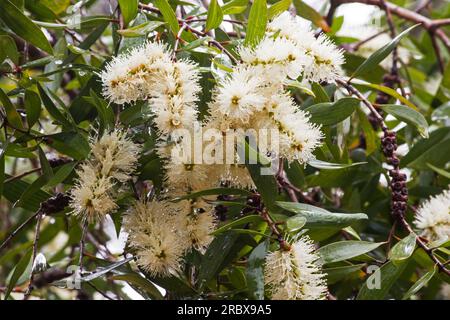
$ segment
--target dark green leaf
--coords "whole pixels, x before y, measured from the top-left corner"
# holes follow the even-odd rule
[[[365,254],[379,247],[382,243],[378,243],[363,241],[358,241],[350,240],[348,241],[343,241],[332,243],[321,248],[317,251],[321,258],[321,260],[324,264],[342,261]]]
[[[54,52],[49,42],[44,34],[39,27],[32,22],[23,12],[12,3],[8,0],[0,0],[0,17],[7,26],[19,36],[37,47],[51,54]]]
[[[373,272],[367,279],[365,283],[359,292],[356,300],[380,300],[384,299],[389,292],[391,288],[400,276],[407,265],[407,261],[402,261],[395,264],[392,261],[385,264],[380,268]]]
[[[400,105],[379,105],[383,110],[397,118],[399,120],[404,122],[417,128],[418,132],[425,138],[428,138],[429,134],[428,133],[428,124],[424,116],[420,113],[406,106]]]
[[[324,125],[332,125],[340,122],[352,115],[356,108],[360,103],[359,99],[351,98],[344,98],[332,103],[322,103],[310,106],[304,110],[310,113],[312,122]]]
[[[30,273],[31,271],[32,263],[31,259],[32,255],[32,250],[28,250],[25,254],[19,261],[17,265],[15,266],[14,271],[8,283],[7,290],[6,288],[4,299],[6,300],[9,296],[14,287],[18,281],[24,273]]]
[[[277,201],[276,204],[277,205],[285,210],[292,212],[305,217],[307,221],[306,227],[311,228],[330,228],[328,227],[341,228],[346,227],[354,223],[359,221],[363,221],[368,219],[367,215],[360,213],[333,213],[321,208],[310,205],[299,203]]]
[[[262,220],[261,216],[257,215],[249,215],[233,221],[227,224],[222,226],[214,231],[211,235],[217,235],[226,231],[235,228],[233,227],[244,225],[249,223],[261,221]]]
[[[330,29],[324,17],[313,8],[301,0],[294,0],[294,4],[297,11],[297,14],[303,18],[310,21],[318,27],[322,28],[322,30],[326,32],[330,31]]]
[[[31,128],[38,120],[40,116],[41,110],[41,101],[39,95],[35,92],[30,90],[26,90],[25,93],[25,98],[24,103],[27,117],[25,118],[27,119],[28,127]]]
[[[7,58],[9,58],[14,64],[18,65],[19,63],[19,55],[15,41],[9,36],[7,35],[0,35],[0,63],[1,63]]]
[[[249,257],[246,272],[247,284],[248,288],[248,292],[251,298],[251,299],[262,300],[264,299],[264,271],[263,267],[265,262],[265,258],[266,256],[269,243],[268,241],[263,241],[255,248],[254,248]]]
[[[430,280],[434,277],[438,270],[439,269],[435,266],[433,269],[423,275],[420,279],[415,282],[413,286],[403,295],[402,300],[405,300],[409,298],[413,295],[417,293],[420,289],[427,285]]]
[[[2,104],[5,110],[7,119],[9,123],[13,126],[18,129],[22,129],[23,131],[23,124],[20,116],[15,107],[12,103],[9,98],[4,91],[0,88],[0,101]],[[0,12],[2,11],[1,9]]]

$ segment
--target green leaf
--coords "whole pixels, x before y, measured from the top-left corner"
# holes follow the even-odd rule
[[[14,32],[20,37],[34,45],[50,54],[53,54],[53,50],[49,42],[44,34],[39,27],[34,24],[27,16],[9,0],[0,0],[0,19]]]
[[[428,167],[429,167],[434,171],[440,175],[448,179],[450,179],[450,172],[449,172],[445,170],[432,165],[432,164],[427,163]]]
[[[434,266],[434,268],[428,272],[423,275],[420,279],[415,282],[413,286],[411,286],[409,290],[403,295],[402,300],[405,300],[409,298],[413,295],[417,293],[420,289],[427,285],[430,280],[434,277],[438,270],[437,266]]]
[[[4,108],[6,113],[6,117],[9,123],[13,126],[18,129],[22,129],[23,131],[23,124],[20,116],[15,107],[12,103],[9,98],[4,91],[0,88],[0,101],[2,104]]]
[[[292,217],[291,217],[286,220],[286,227],[289,232],[294,233],[300,230],[306,225],[307,221],[307,219],[303,216],[297,215]]]
[[[413,29],[420,24],[417,24],[405,30],[399,34],[387,44],[373,53],[369,58],[367,58],[365,62],[361,64],[358,68],[353,74],[351,78],[357,77],[362,74],[365,74],[369,72],[374,68],[390,54],[398,44],[401,39]]]
[[[360,85],[374,89],[378,91],[380,91],[398,100],[404,104],[415,110],[418,110],[417,106],[416,106],[411,102],[400,94],[395,90],[391,88],[381,85],[370,83],[367,82],[359,79],[351,79],[352,83]]]
[[[28,127],[31,128],[39,119],[41,111],[41,102],[40,97],[36,92],[29,90],[25,90],[25,98],[24,103],[26,112]]]
[[[324,32],[328,32],[331,30],[330,29],[324,17],[313,8],[301,0],[294,0],[294,4],[297,11],[297,14],[303,18],[310,21],[318,27],[322,28]]]
[[[77,132],[63,132],[48,136],[48,144],[59,152],[77,160],[82,160],[86,158],[90,151],[90,147],[88,141],[84,136]]]
[[[202,265],[201,263],[198,277],[199,281],[203,280],[208,281],[214,277],[217,273],[221,271],[227,259],[233,256],[233,248],[241,234],[233,232],[228,232],[218,235],[212,242],[209,246],[204,255]]]
[[[116,280],[125,281],[130,285],[138,287],[138,288],[142,290],[153,299],[156,300],[161,300],[164,298],[163,297],[158,289],[155,285],[137,273],[127,273],[129,274],[117,275],[112,276],[112,279]]]
[[[420,170],[429,170],[429,164],[439,167],[441,166],[445,166],[448,161],[450,161],[450,153],[441,151],[450,149],[450,127],[443,127],[431,132],[428,139],[419,140],[401,160],[400,164],[401,168],[406,166]]]
[[[39,159],[40,161],[41,168],[43,175],[47,181],[51,178],[53,177],[53,172],[52,168],[49,163],[44,152],[40,146],[38,146]]]
[[[379,105],[383,110],[397,118],[397,119],[415,127],[418,131],[424,138],[428,138],[429,134],[428,133],[428,124],[424,116],[420,113],[406,106],[400,105],[395,105],[389,104],[391,105]]]
[[[207,18],[206,23],[206,31],[209,31],[219,27],[222,22],[223,18],[223,13],[221,8],[217,1],[218,0],[211,0],[210,3],[208,10]]]
[[[416,245],[416,236],[414,233],[410,233],[409,235],[401,240],[390,250],[388,258],[391,260],[397,261],[404,260],[410,257],[413,253],[415,249]]]
[[[257,222],[262,220],[261,216],[257,215],[249,215],[236,220],[231,222],[216,229],[212,234],[213,235],[217,235],[222,233],[235,227],[254,222]]]
[[[264,271],[263,267],[264,265],[269,243],[269,241],[262,241],[258,246],[254,248],[249,257],[247,266],[246,273],[248,292],[251,299],[260,300],[264,300]]]
[[[12,203],[14,203],[19,200],[19,199],[24,192],[30,188],[30,184],[22,180],[17,179],[9,182],[5,182],[4,187],[4,194],[3,194],[6,199]],[[29,195],[27,201],[20,206],[26,210],[33,211],[37,211],[41,203],[46,200],[51,196],[50,194],[39,189],[39,190]],[[7,175],[6,178],[10,178]]]
[[[245,11],[248,5],[249,1],[250,0],[232,0],[222,5],[222,10],[224,15],[228,15],[239,14]]]
[[[45,107],[48,112],[57,122],[66,127],[73,127],[73,120],[72,120],[70,115],[66,110],[58,108],[50,97],[49,95],[49,91],[38,83],[37,84],[38,90],[42,101]]]
[[[134,259],[133,257],[129,257],[114,263],[106,267],[102,267],[98,269],[92,273],[79,279],[83,282],[86,282],[91,281],[110,272],[115,269],[122,266],[122,265],[126,264]]]
[[[321,261],[325,264],[342,261],[345,260],[362,255],[375,249],[382,245],[384,243],[378,243],[363,241],[359,241],[351,240],[349,241],[343,241],[332,243],[320,248],[317,252],[321,258]]]
[[[31,259],[32,255],[32,251],[30,248],[25,254],[19,261],[16,266],[15,265],[14,271],[8,283],[7,290],[6,288],[4,299],[7,300],[14,287],[18,281],[24,273],[30,273],[31,271],[32,263]]]
[[[321,208],[306,204],[289,202],[276,201],[276,205],[277,205],[285,210],[295,213],[304,217],[307,219],[306,227],[311,228],[341,228],[349,226],[359,221],[363,221],[368,219],[367,215],[360,213],[333,213]]]
[[[138,0],[118,0],[121,12],[123,16],[125,25],[128,25],[130,21],[132,21],[136,16],[138,12]]]
[[[172,8],[169,4],[167,0],[155,0],[154,2],[156,7],[160,10],[162,15],[163,15],[164,21],[166,21],[174,34],[177,34],[180,28],[178,22],[176,15]]]
[[[342,267],[324,268],[323,271],[327,276],[327,284],[330,285],[335,283],[341,280],[346,278],[356,272],[362,269],[365,265],[366,264],[358,264],[356,265],[344,266]]]
[[[324,88],[319,84],[315,82],[313,82],[311,86],[311,88],[314,93],[314,98],[315,96],[314,102],[317,103],[324,103],[331,102],[330,98]]]
[[[349,164],[332,163],[315,159],[308,161],[308,163],[307,164],[313,167],[318,169],[329,170],[337,170],[351,167],[360,165],[367,164],[367,162],[357,162]]]
[[[356,300],[380,300],[384,299],[390,290],[393,285],[397,280],[400,276],[407,265],[407,261],[402,261],[399,263],[394,263],[390,261],[375,271],[370,275],[361,289],[358,294]],[[377,279],[379,279],[379,287],[377,287]]]
[[[264,37],[268,18],[267,4],[266,0],[255,0],[252,5],[250,11],[248,20],[247,31],[245,39],[244,44],[248,46],[254,46],[259,43],[260,40]]]
[[[292,0],[281,0],[270,6],[270,8],[268,10],[268,18],[271,19],[277,16],[283,12],[289,9],[290,6],[292,2]]]
[[[434,121],[444,120],[444,121],[450,118],[450,101],[448,102],[443,104],[434,110],[431,115],[431,119]]]
[[[2,197],[4,188],[5,174],[5,152],[4,148],[0,153],[0,198]]]
[[[165,24],[165,22],[157,21],[148,21],[143,23],[136,26],[134,26],[130,28],[121,30],[116,30],[118,31],[116,32],[125,37],[129,37],[129,38],[146,36],[149,33],[153,31],[159,27]]]
[[[72,172],[74,168],[77,163],[75,162],[70,162],[72,163],[67,163],[62,166],[56,171],[51,179],[46,183],[46,187],[54,187],[58,184],[64,181]]]
[[[114,126],[114,122],[115,118],[114,113],[112,109],[110,104],[108,104],[105,100],[101,98],[91,89],[90,92],[90,98],[93,100],[89,100],[92,105],[94,105],[97,111],[99,117],[100,123],[99,134],[102,134],[104,130],[108,130]]]
[[[1,63],[7,58],[9,58],[14,64],[18,65],[19,63],[19,55],[15,41],[10,36],[6,35],[0,35],[0,63]]]
[[[311,117],[310,119],[312,122],[324,125],[331,125],[336,124],[344,120],[353,114],[360,102],[358,99],[352,98],[344,98],[332,103],[321,103],[309,106],[304,110],[309,113],[310,113]]]

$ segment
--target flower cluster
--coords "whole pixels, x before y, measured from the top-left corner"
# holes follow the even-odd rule
[[[155,201],[136,202],[128,211],[124,219],[124,228],[129,234],[128,242],[131,248],[135,250],[138,265],[153,276],[164,276],[175,275],[182,270],[183,255],[193,248],[202,251],[208,246],[212,239],[211,233],[214,226],[214,217],[206,212],[204,208],[209,206],[204,203],[198,203],[185,200],[176,203],[165,200]]]
[[[300,109],[286,89],[286,81],[300,79],[306,84],[310,82],[333,82],[340,74],[340,67],[343,62],[342,52],[324,35],[315,36],[309,26],[285,13],[269,22],[265,37],[254,47],[241,46],[237,51],[242,61],[232,67],[232,71],[220,80],[213,92],[207,116],[198,127],[196,102],[199,91],[199,67],[188,61],[174,61],[172,52],[162,44],[149,42],[112,60],[101,75],[105,94],[115,104],[131,103],[137,100],[147,101],[159,134],[156,149],[164,164],[166,188],[161,199],[137,204],[130,210],[125,220],[125,228],[130,235],[129,242],[138,257],[138,264],[153,275],[165,275],[180,272],[183,255],[192,248],[203,251],[211,241],[216,222],[211,205],[199,199],[170,202],[170,198],[222,185],[253,188],[254,184],[240,153],[228,148],[227,134],[237,130],[258,132],[252,138],[260,140],[259,131],[270,132],[270,138],[264,144],[258,143],[258,151],[272,159],[279,158],[305,163],[313,158],[313,151],[320,143],[322,135],[319,127],[309,121],[309,115]],[[312,251],[312,244],[308,239],[302,238],[294,243],[290,252],[275,252],[269,255],[267,261],[267,280],[274,298],[311,299],[322,298],[325,289],[316,256]],[[193,145],[193,138],[197,135],[211,142],[197,150]],[[213,159],[222,156],[222,162],[194,161],[199,154],[207,154]],[[209,129],[214,129],[216,133],[208,136],[202,134]],[[236,139],[242,143],[245,136],[237,133]]]
[[[200,87],[198,83],[199,73],[197,66],[189,61],[182,61],[172,62],[171,54],[165,45],[153,42],[148,42],[143,45],[133,49],[129,52],[115,57],[100,75],[102,79],[104,95],[112,102],[118,104],[131,103],[138,100],[148,100],[155,118],[155,123],[162,134],[170,134],[173,130],[181,128],[191,128],[193,123],[196,119],[197,111],[195,104]]]
[[[450,239],[450,190],[448,189],[442,193],[425,201],[417,211],[416,218],[414,222],[417,227],[422,230],[422,236],[431,241],[444,241]]]
[[[265,271],[265,282],[269,289],[274,300],[316,300],[326,298],[327,289],[319,260],[319,256],[315,253],[313,244],[309,238],[304,236],[294,242],[289,251],[284,250],[280,250],[269,253],[266,258]]]
[[[132,174],[136,167],[140,150],[140,147],[129,139],[124,131],[116,130],[93,139],[90,144],[91,148],[91,157],[83,163],[77,171],[78,179],[74,187],[71,191],[71,198],[70,205],[76,215],[91,222],[102,219],[106,215],[117,209],[117,205],[114,198],[115,191],[114,186],[118,183],[123,183],[130,179]]]

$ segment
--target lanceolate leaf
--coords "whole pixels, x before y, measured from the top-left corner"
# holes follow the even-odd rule
[[[44,34],[38,26],[31,21],[28,17],[24,15],[22,11],[14,5],[11,1],[7,0],[0,0],[0,19],[14,32],[20,37],[36,46],[50,54],[52,54],[53,50],[49,42]]]
[[[138,10],[138,0],[119,0],[119,4],[121,11],[122,14],[124,18],[125,25],[129,25],[127,24],[136,17]]]
[[[407,34],[413,29],[419,25],[419,23],[405,30],[397,36],[384,46],[373,53],[364,63],[359,66],[357,70],[353,73],[352,78],[359,76],[360,74],[364,74],[370,72],[374,68],[389,55],[398,44],[403,37]]]
[[[348,241],[335,242],[320,248],[317,253],[321,256],[321,260],[324,264],[342,261],[367,253],[379,247],[382,243],[371,242],[363,241],[355,241],[352,240]]]
[[[334,103],[322,103],[310,106],[304,110],[311,114],[311,121],[319,124],[326,125],[332,125],[340,122],[344,120],[352,114],[360,103],[359,99],[351,98],[343,98]]]
[[[266,0],[255,0],[252,5],[249,16],[247,27],[247,31],[245,40],[245,44],[252,46],[256,45],[264,36],[268,18],[267,4]]]
[[[264,271],[263,267],[264,265],[268,247],[268,241],[263,241],[253,250],[249,257],[248,262],[248,266],[246,270],[246,275],[248,286],[249,293],[252,298],[259,300],[264,300]]]
[[[391,250],[389,254],[389,259],[392,260],[398,261],[400,260],[404,260],[408,258],[413,254],[416,244],[416,236],[413,232],[406,237],[401,240],[397,243],[395,245]]]
[[[176,15],[172,8],[168,2],[168,0],[155,0],[154,2],[161,12],[163,16],[165,21],[168,23],[173,33],[177,34],[180,28],[178,22]]]
[[[404,270],[407,265],[407,261],[402,261],[395,264],[393,262],[389,262],[385,264],[379,269],[372,269],[373,273],[367,278],[366,282],[358,293],[357,300],[380,300],[385,298],[389,292],[391,288],[400,276]]]
[[[346,227],[354,223],[359,221],[363,221],[368,219],[367,215],[360,213],[333,213],[321,208],[301,203],[285,202],[277,201],[276,204],[280,207],[288,211],[293,212],[300,215],[305,217],[307,221],[306,227],[313,228],[331,228],[329,227],[339,228]]]
[[[415,110],[405,106],[401,105],[380,105],[383,110],[397,118],[399,120],[403,121],[408,124],[412,125],[417,128],[418,132],[425,138],[428,138],[428,124],[425,118],[422,114]]]
[[[208,10],[207,18],[206,23],[206,31],[208,31],[216,28],[219,27],[223,19],[223,13],[221,8],[217,0],[211,0]]]

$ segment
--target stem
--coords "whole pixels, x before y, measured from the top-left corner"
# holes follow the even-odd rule
[[[33,287],[34,277],[35,273],[33,269],[36,257],[37,256],[38,244],[40,236],[40,227],[42,219],[43,214],[42,210],[39,210],[37,214],[37,221],[35,231],[35,235],[33,244],[32,259],[32,269],[30,274],[29,283],[27,290],[24,295],[24,300],[27,300],[29,296],[30,296],[33,289]]]
[[[80,247],[79,249],[80,253],[79,260],[80,276],[82,274],[83,270],[83,261],[85,245],[85,239],[87,231],[88,225],[88,219],[85,217],[82,222],[82,232],[80,241],[79,246]]]

